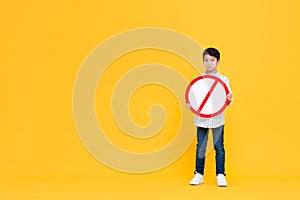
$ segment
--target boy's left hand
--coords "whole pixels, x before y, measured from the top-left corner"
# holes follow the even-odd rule
[[[229,102],[232,100],[232,94],[231,93],[226,96]]]

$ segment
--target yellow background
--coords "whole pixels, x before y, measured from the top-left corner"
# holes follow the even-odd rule
[[[208,197],[212,199],[295,198],[299,196],[300,176],[299,146],[300,134],[298,124],[300,107],[299,82],[299,66],[298,55],[300,42],[299,37],[299,4],[296,0],[210,1],[178,1],[170,0],[132,1],[8,1],[2,3],[0,12],[1,24],[0,81],[1,129],[0,152],[0,199],[51,199],[55,198],[68,199],[114,199],[119,198],[130,199],[175,199]],[[218,70],[230,78],[235,101],[226,113],[225,145],[227,154],[226,163],[229,188],[219,188],[215,187],[214,166],[214,152],[209,154],[206,167],[205,184],[197,187],[190,187],[188,183],[193,174],[195,141],[180,159],[168,167],[156,172],[137,175],[123,173],[111,169],[98,162],[88,153],[82,144],[75,129],[72,113],[72,91],[77,72],[87,55],[100,43],[109,37],[122,31],[149,26],[173,29],[189,36],[198,42],[203,47],[214,46],[221,50],[221,63]],[[140,63],[154,61],[165,63],[175,67],[181,67],[182,74],[191,79],[196,75],[195,71],[184,70],[185,62],[167,53],[141,52]],[[157,142],[145,146],[147,152],[169,141],[172,135],[167,135]],[[132,116],[140,124],[148,124],[150,119],[133,109]],[[138,63],[132,54],[118,60],[125,66]],[[137,93],[130,103],[145,109],[139,102],[143,99],[143,95]],[[125,148],[133,147],[112,135],[112,140]],[[141,144],[135,147],[134,151],[143,151]],[[178,118],[171,118],[171,123],[178,124]],[[112,75],[119,71],[117,67],[112,69]],[[106,127],[112,129],[115,125],[108,123]],[[195,131],[191,120],[191,131]],[[169,127],[170,132],[177,127]],[[156,90],[150,87],[145,89]]]

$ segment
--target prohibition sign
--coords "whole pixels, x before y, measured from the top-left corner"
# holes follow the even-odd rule
[[[209,75],[203,75],[197,77],[190,82],[186,89],[185,97],[186,103],[190,104],[190,110],[195,114],[201,117],[210,118],[216,116],[220,114],[224,111],[227,106],[229,102],[226,96],[230,93],[225,83],[219,78],[215,76]]]

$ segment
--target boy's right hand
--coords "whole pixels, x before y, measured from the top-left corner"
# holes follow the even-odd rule
[[[191,107],[189,103],[186,103],[186,108],[189,109],[191,108],[189,107]]]

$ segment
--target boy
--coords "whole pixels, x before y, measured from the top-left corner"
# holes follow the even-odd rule
[[[222,113],[216,116],[209,118],[205,118],[195,115],[194,122],[197,128],[197,134],[196,165],[194,174],[194,178],[190,182],[191,185],[196,185],[200,184],[204,182],[203,178],[205,161],[205,157],[208,135],[209,127],[212,131],[213,135],[214,147],[216,154],[215,156],[216,164],[217,186],[221,187],[227,187],[227,182],[225,176],[225,166],[224,168],[225,161],[224,138],[224,126],[225,122],[224,111]],[[214,48],[207,48],[203,53],[202,57],[206,71],[204,74],[208,75],[212,75],[217,77],[221,79],[227,86],[229,90],[229,94],[226,96],[230,104],[232,100],[232,95],[230,86],[228,78],[218,72],[217,67],[220,62],[220,54],[218,50]],[[191,108],[189,104],[186,104],[187,108]]]

